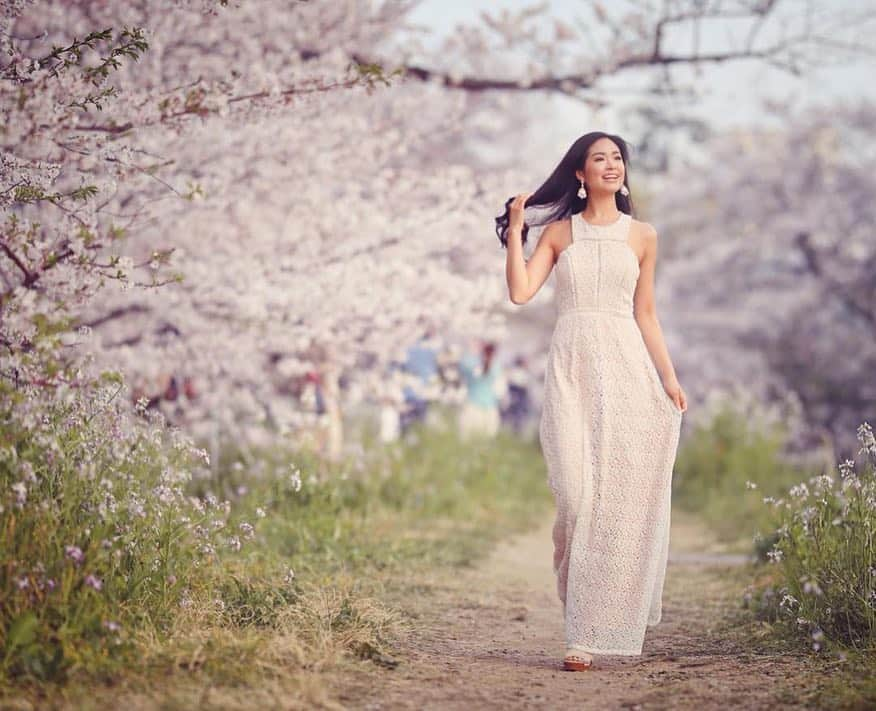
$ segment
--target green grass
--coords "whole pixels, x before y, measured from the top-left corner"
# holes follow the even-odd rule
[[[673,503],[702,517],[729,549],[757,553],[760,564],[750,568],[752,580],[747,593],[749,642],[766,651],[789,650],[811,654],[814,663],[836,666],[836,682],[818,692],[819,708],[872,708],[876,703],[876,577],[876,505],[875,443],[868,427],[862,426],[858,433],[865,455],[856,470],[850,461],[839,466],[840,475],[821,466],[804,467],[790,462],[783,456],[786,434],[782,427],[746,417],[725,406],[708,422],[692,430],[680,446],[673,478]]]
[[[673,476],[673,503],[684,510],[701,515],[722,542],[733,550],[750,551],[758,534],[765,536],[777,527],[775,513],[762,503],[765,496],[780,497],[790,486],[816,473],[788,462],[782,455],[786,434],[782,428],[757,419],[750,419],[726,406],[717,411],[711,420],[694,428],[680,444]],[[747,482],[754,484],[756,488],[749,488]]]
[[[6,679],[3,698],[23,697],[38,705],[65,699],[77,708],[99,708],[108,701],[103,692],[141,701],[159,685],[158,704],[169,708],[197,705],[200,691],[209,686],[231,707],[276,703],[276,699],[300,698],[305,706],[325,696],[318,673],[347,659],[367,659],[382,665],[392,665],[392,638],[406,622],[388,603],[391,591],[410,591],[409,577],[422,568],[471,565],[499,538],[527,528],[541,518],[552,503],[538,446],[503,432],[493,440],[459,441],[453,429],[419,429],[407,441],[388,446],[368,444],[361,457],[329,466],[306,453],[275,449],[257,452],[226,449],[221,455],[218,475],[210,480],[195,479],[190,491],[232,501],[224,529],[231,535],[244,523],[254,526],[254,540],[244,542],[239,553],[220,552],[219,564],[183,580],[191,600],[162,625],[129,623],[125,647],[132,652],[113,663],[108,654],[53,681],[25,675]]]

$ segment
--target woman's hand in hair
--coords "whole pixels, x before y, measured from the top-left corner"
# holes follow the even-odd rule
[[[511,203],[509,207],[509,223],[508,228],[509,232],[513,230],[520,232],[524,224],[524,214],[525,202],[533,193],[526,193],[518,194]]]

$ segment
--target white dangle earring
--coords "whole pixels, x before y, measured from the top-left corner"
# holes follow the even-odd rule
[[[630,193],[630,192],[626,185],[624,184],[623,184],[620,189],[619,191],[623,196],[628,197]]]
[[[583,179],[581,179],[581,186],[578,191],[577,194],[580,199],[585,199],[587,196],[587,194]]]

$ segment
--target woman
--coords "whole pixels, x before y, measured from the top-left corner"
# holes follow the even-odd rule
[[[662,615],[662,594],[669,540],[671,478],[687,398],[676,376],[663,336],[653,300],[658,237],[652,225],[633,219],[627,177],[628,147],[620,137],[598,131],[579,137],[544,184],[534,193],[516,195],[506,203],[506,213],[496,219],[498,238],[507,249],[506,276],[511,302],[524,305],[536,294],[556,264],[557,316],[549,349],[539,436],[557,509],[553,535],[553,564],[564,612],[566,641],[565,670],[589,669],[595,654],[640,655],[647,626],[658,624]],[[525,261],[522,248],[530,225],[546,225],[529,259]],[[527,225],[523,217],[527,207],[533,214]]]

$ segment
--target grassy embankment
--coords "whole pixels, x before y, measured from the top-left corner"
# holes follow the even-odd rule
[[[406,592],[417,593],[418,570],[444,566],[466,566],[483,555],[498,538],[524,529],[544,516],[551,501],[538,448],[505,432],[493,441],[459,442],[452,430],[420,429],[406,442],[387,447],[369,446],[360,461],[328,466],[300,452],[293,457],[281,450],[243,453],[229,449],[222,456],[215,479],[189,482],[188,493],[212,493],[220,503],[232,502],[221,528],[231,533],[245,531],[240,550],[217,550],[210,563],[196,561],[185,569],[187,579],[155,584],[155,590],[168,590],[172,605],[126,593],[130,574],[109,562],[101,572],[102,590],[75,583],[68,594],[93,622],[66,633],[57,618],[73,614],[59,604],[53,616],[37,606],[23,614],[27,629],[8,629],[3,702],[25,707],[68,703],[75,708],[104,707],[109,698],[137,706],[190,707],[206,700],[222,706],[248,708],[278,703],[328,703],[332,696],[320,673],[348,659],[364,659],[391,667],[393,632],[412,622],[386,601]],[[67,539],[88,540],[93,522],[65,517]],[[83,565],[60,561],[72,578],[85,572],[93,549],[83,544]],[[108,618],[119,626],[111,633],[98,622]],[[18,556],[29,554],[24,540]],[[43,662],[61,659],[53,668]],[[144,468],[141,476],[155,476]]]
[[[830,682],[824,684],[816,703],[822,708],[873,708],[876,704],[876,505],[876,443],[868,426],[864,425],[857,431],[862,448],[854,462],[843,462],[831,467],[792,465],[781,455],[786,435],[781,428],[749,420],[726,409],[689,434],[679,451],[674,478],[673,505],[702,516],[729,551],[757,552],[759,563],[733,573],[734,584],[747,577],[751,582],[740,597],[740,614],[728,622],[727,633],[741,634],[750,647],[765,654],[809,653],[813,663],[834,673]]]

